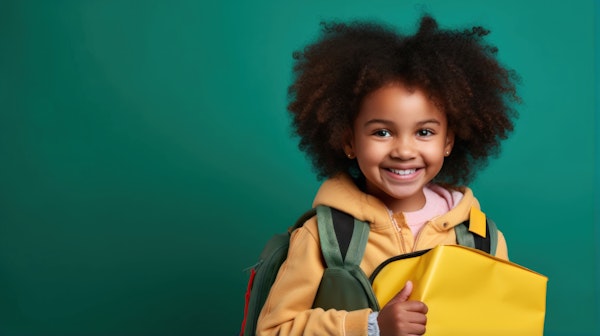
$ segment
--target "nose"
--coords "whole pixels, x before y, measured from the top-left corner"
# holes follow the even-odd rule
[[[390,156],[395,159],[403,160],[404,161],[414,159],[416,156],[416,146],[414,138],[406,136],[404,137],[400,137],[395,140],[390,151]]]

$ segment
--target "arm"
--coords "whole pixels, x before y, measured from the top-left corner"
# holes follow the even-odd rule
[[[370,308],[350,312],[339,310],[331,310],[325,311],[319,308],[311,309],[324,270],[318,238],[315,234],[316,230],[315,219],[313,218],[302,227],[296,230],[292,235],[287,260],[281,267],[258,320],[257,335],[366,335],[368,317],[371,312]],[[312,232],[308,228],[315,228]]]

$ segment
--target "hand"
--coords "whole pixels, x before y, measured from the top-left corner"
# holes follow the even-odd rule
[[[380,312],[377,318],[381,336],[391,335],[398,336],[424,335],[426,328],[425,328],[427,320],[426,315],[428,310],[427,306],[421,301],[408,300],[413,289],[413,285],[411,281],[407,281],[403,289],[394,296],[383,308]]]

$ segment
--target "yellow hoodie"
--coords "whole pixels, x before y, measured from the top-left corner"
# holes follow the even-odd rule
[[[292,234],[287,259],[281,267],[259,317],[257,327],[257,335],[367,335],[368,316],[372,312],[369,308],[353,311],[311,309],[324,270],[315,216]],[[433,218],[425,224],[415,238],[406,223],[402,214],[391,215],[386,206],[378,199],[361,191],[347,175],[341,175],[323,182],[312,205],[326,205],[343,211],[359,219],[370,223],[370,232],[364,256],[360,266],[367,276],[370,276],[376,267],[389,258],[400,254],[427,249],[444,244],[456,244],[454,227],[469,218],[471,206],[479,209],[479,204],[468,187],[457,188],[464,195],[451,211],[443,215]],[[503,234],[498,231],[497,257],[508,259],[506,243]]]

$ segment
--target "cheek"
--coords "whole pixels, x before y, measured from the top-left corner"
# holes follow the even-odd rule
[[[357,148],[357,154],[363,162],[371,162],[380,161],[387,153],[384,146],[378,146],[366,143],[361,143]]]
[[[423,154],[430,163],[441,163],[444,161],[445,157],[444,155],[445,151],[445,147],[443,146],[437,146],[430,148]]]
[[[367,175],[379,166],[382,160],[380,156],[376,155],[375,151],[363,150],[357,157],[357,162],[360,169],[363,173]]]

